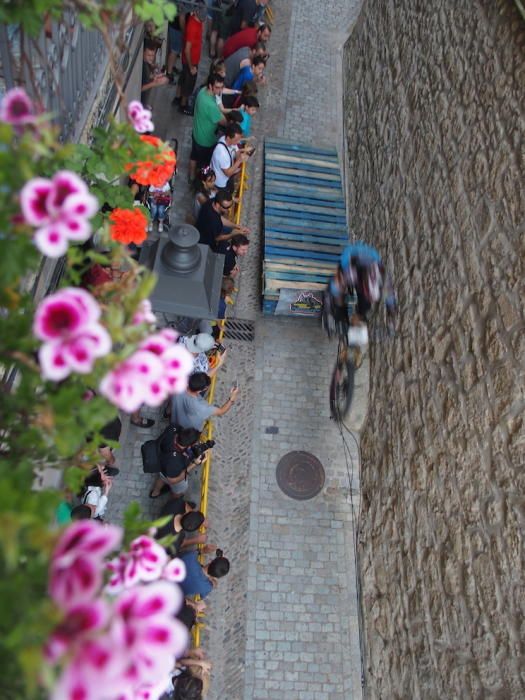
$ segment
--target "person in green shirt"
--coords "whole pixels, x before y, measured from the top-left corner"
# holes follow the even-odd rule
[[[189,179],[191,183],[195,180],[197,165],[200,169],[210,163],[213,151],[217,141],[216,129],[219,124],[226,125],[226,120],[217,103],[216,96],[220,95],[224,85],[224,78],[217,74],[212,74],[208,77],[207,84],[199,92],[195,101],[192,137],[192,145],[189,168]]]

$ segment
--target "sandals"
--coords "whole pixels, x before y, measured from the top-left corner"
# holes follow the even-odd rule
[[[149,493],[149,498],[154,499],[158,498],[159,497],[163,494],[170,490],[169,486],[165,484],[164,484],[159,493],[155,495],[153,495],[153,488]]]
[[[139,423],[132,420],[130,420],[131,425],[133,425],[139,428],[147,429],[153,426],[155,422],[155,420],[147,418],[141,418]]]

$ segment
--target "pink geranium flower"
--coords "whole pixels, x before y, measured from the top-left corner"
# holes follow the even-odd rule
[[[164,352],[161,357],[164,367],[164,379],[167,389],[168,394],[181,393],[186,390],[189,375],[193,372],[193,357],[183,345],[173,345]]]
[[[117,593],[125,588],[129,588],[141,582],[150,582],[160,578],[168,561],[168,556],[164,548],[148,536],[140,536],[131,543],[129,553],[123,554],[107,564],[108,568],[112,573],[106,589],[109,593]]]
[[[78,605],[92,600],[102,584],[103,560],[105,556],[119,545],[122,538],[122,531],[119,527],[108,525],[102,525],[96,521],[88,520],[78,522],[68,527],[62,535],[53,553],[50,567],[49,592],[53,600],[64,610],[69,610]]]
[[[103,378],[100,384],[100,392],[115,405],[123,410],[131,413],[137,410],[144,403],[154,406],[160,405],[165,397],[162,385],[163,366],[159,358],[150,352],[139,350],[118,365]]]
[[[33,122],[35,118],[34,108],[31,100],[24,89],[18,87],[10,90],[5,94],[0,105],[0,121],[6,122],[16,126],[21,126]]]
[[[116,615],[112,625],[111,633],[115,648],[120,648],[128,660],[127,667],[123,674],[123,678],[131,687],[136,688],[149,683],[155,684],[169,673],[177,656],[183,652],[187,645],[187,631],[183,624],[174,617],[182,602],[183,596],[179,587],[167,582],[160,581],[143,586],[137,586],[122,593],[115,603]]]
[[[26,183],[20,193],[20,205],[25,222],[37,228],[34,238],[35,243],[41,252],[49,257],[57,257],[64,254],[69,240],[84,242],[91,234],[91,225],[88,220],[98,211],[98,202],[89,192],[85,183],[74,173],[67,171],[58,171],[51,180],[36,177]]]
[[[133,316],[132,321],[132,325],[137,325],[141,323],[146,323],[151,324],[156,323],[156,318],[154,312],[153,314],[151,303],[149,299],[145,299],[140,302]]]
[[[52,633],[46,645],[45,656],[49,662],[55,662],[65,654],[78,641],[86,635],[102,629],[109,622],[109,608],[106,602],[99,599],[72,607],[68,612],[64,620]]]
[[[154,125],[152,121],[152,112],[149,110],[144,108],[142,104],[138,101],[130,101],[128,108],[128,116],[134,129],[139,133],[146,133],[154,130]]]
[[[101,312],[98,303],[90,293],[80,288],[68,287],[46,297],[41,301],[35,314],[33,325],[33,331],[36,337],[43,341],[65,339],[73,337],[85,328],[98,321]]]
[[[162,578],[172,582],[178,583],[184,580],[186,576],[186,568],[185,564],[182,560],[178,558],[174,558],[165,566],[162,572]]]
[[[74,288],[65,288],[45,298],[40,304],[36,312],[33,325],[33,333],[44,342],[39,351],[39,359],[43,377],[50,380],[60,381],[73,372],[85,374],[92,370],[96,359],[105,356],[111,349],[112,342],[109,333],[97,320],[100,316],[100,309],[94,298],[85,290]]]
[[[162,356],[163,352],[173,345],[174,342],[178,337],[176,332],[170,329],[163,329],[163,330],[147,337],[140,345],[140,349],[148,351],[158,356]]]

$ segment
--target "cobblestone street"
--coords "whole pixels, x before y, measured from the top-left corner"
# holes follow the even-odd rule
[[[243,260],[240,288],[232,316],[254,322],[255,342],[225,339],[229,357],[218,375],[216,405],[224,402],[234,381],[239,381],[240,399],[229,414],[215,420],[215,439],[210,490],[208,540],[223,548],[232,565],[231,574],[222,580],[210,599],[202,644],[214,665],[209,700],[268,700],[282,696],[294,700],[350,700],[361,697],[361,676],[353,543],[353,506],[356,518],[359,505],[357,445],[349,438],[352,449],[347,469],[341,435],[329,418],[327,389],[337,346],[327,341],[313,320],[263,318],[260,311],[263,137],[280,135],[297,142],[339,145],[342,126],[338,121],[338,59],[336,38],[355,21],[361,2],[344,0],[274,0],[275,25],[270,44],[268,87],[259,93],[262,108],[253,123],[259,147],[250,165],[249,189],[245,196],[242,222],[252,228],[250,254]],[[149,500],[150,477],[143,474],[139,446],[165,426],[159,415],[143,411],[158,421],[149,432],[125,425],[117,461],[122,473],[114,482],[107,519],[118,522],[128,501],[138,500],[147,516],[156,517],[165,499]],[[160,136],[179,139],[179,172],[173,210],[174,219],[184,219],[192,203],[186,181],[192,119],[178,114],[170,104],[174,87],[159,88],[155,106],[155,122]],[[312,452],[324,466],[327,478],[322,492],[310,501],[293,501],[282,493],[276,483],[275,470],[280,458],[292,449]],[[200,473],[190,476],[190,494],[198,494]]]

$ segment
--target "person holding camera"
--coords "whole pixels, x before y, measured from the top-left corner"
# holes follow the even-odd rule
[[[211,160],[211,167],[215,173],[216,177],[216,186],[220,189],[224,188],[232,192],[234,183],[233,177],[240,171],[242,164],[248,160],[249,154],[239,149],[238,145],[242,138],[243,134],[240,125],[236,123],[231,123],[226,126],[224,136],[221,137],[214,148]]]
[[[221,406],[210,405],[201,394],[209,388],[211,382],[210,378],[205,372],[197,372],[189,376],[187,391],[183,393],[174,395],[171,404],[171,415],[170,422],[172,426],[188,429],[193,429],[198,432],[202,432],[205,422],[213,416],[221,416],[227,413],[238,398],[238,388],[232,388],[228,400]]]
[[[187,480],[188,474],[199,466],[204,460],[206,450],[213,446],[208,443],[199,444],[200,431],[190,427],[175,431],[174,426],[169,426],[161,437],[158,450],[158,458],[159,474],[149,494],[150,498],[158,498],[167,485],[173,494],[178,495],[183,494],[187,489],[188,485]],[[201,447],[205,449],[196,449]]]

